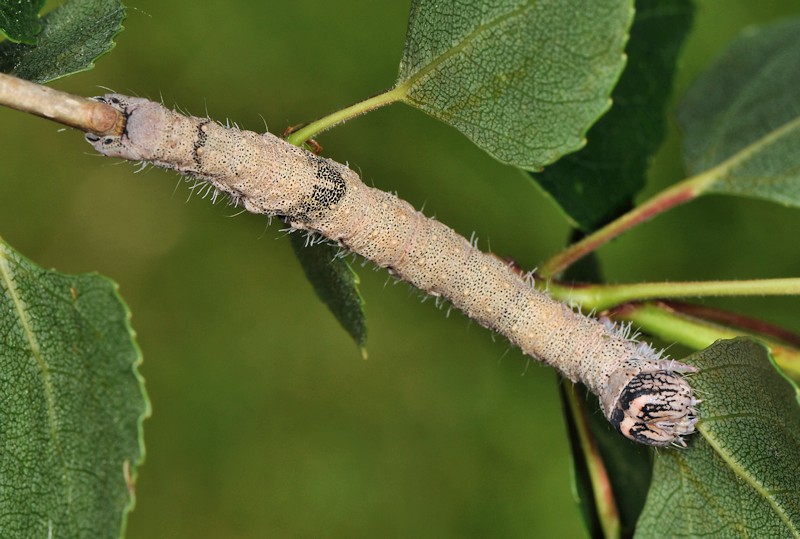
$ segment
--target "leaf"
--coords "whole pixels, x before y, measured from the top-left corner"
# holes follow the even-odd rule
[[[125,8],[119,0],[71,0],[47,15],[43,19],[44,28],[39,36],[37,47],[7,42],[0,43],[0,71],[25,79],[41,83],[93,68],[95,60],[112,49],[114,45],[113,39],[122,29],[122,22],[125,17]]]
[[[41,30],[41,26],[38,15],[46,0],[0,0],[0,35],[5,35],[10,41],[26,43],[31,45],[36,43],[36,36]]]
[[[338,256],[339,248],[327,243],[306,244],[306,237],[299,233],[289,234],[292,246],[308,280],[312,285],[317,295],[328,307],[331,312],[360,348],[363,358],[367,357],[366,347],[367,331],[364,310],[364,302],[358,290],[359,279],[357,275],[345,260]]]
[[[612,94],[613,106],[588,132],[588,145],[580,151],[565,157],[532,177],[559,205],[573,225],[585,231],[596,229],[630,208],[635,194],[644,186],[650,159],[663,141],[665,130],[665,111],[671,91],[677,58],[692,23],[694,8],[691,0],[637,0],[636,13],[626,50],[629,60]]]
[[[0,396],[0,527],[3,537],[117,537],[123,533],[127,514],[134,504],[133,490],[138,467],[143,461],[142,421],[149,413],[149,405],[138,369],[141,359],[129,322],[130,313],[118,295],[114,282],[97,275],[67,275],[38,267],[0,240]]]
[[[683,150],[687,169],[695,174],[707,171],[704,188],[708,192],[760,198],[800,208],[800,115],[800,95],[797,90],[800,80],[800,17],[756,29],[749,29],[732,42],[721,56],[689,89],[680,105],[678,117],[685,134]]]
[[[779,373],[765,348],[753,340],[738,338],[718,342],[687,360],[701,370],[690,379],[693,387],[705,400],[700,406],[701,421],[698,426],[699,434],[690,438],[688,450],[667,450],[656,453],[653,484],[640,520],[637,535],[644,537],[706,536],[797,537],[800,533],[800,412],[797,399],[797,388]]]
[[[396,88],[402,92],[402,100],[453,126],[498,160],[534,171],[585,145],[585,132],[610,106],[609,96],[625,63],[623,51],[633,13],[633,0],[568,0],[552,1],[510,0],[451,2],[414,0]]]

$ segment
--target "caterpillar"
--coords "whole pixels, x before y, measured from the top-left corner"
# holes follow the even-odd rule
[[[223,126],[209,119],[185,116],[149,100],[110,93],[94,99],[117,108],[126,122],[118,135],[85,134],[88,142],[103,155],[153,164],[205,182],[251,212],[284,218],[292,228],[315,232],[382,267],[426,293],[444,299],[482,325],[501,334],[527,354],[551,366],[573,382],[581,382],[598,396],[604,415],[621,434],[637,442],[655,446],[685,446],[684,437],[695,431],[699,400],[695,398],[685,375],[695,368],[667,358],[608,321],[587,317],[537,290],[504,261],[479,249],[447,226],[425,216],[399,197],[365,185],[354,171],[344,165],[292,145],[269,133],[262,134]]]

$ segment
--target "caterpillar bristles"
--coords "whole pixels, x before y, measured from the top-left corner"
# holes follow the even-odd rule
[[[234,197],[249,212],[281,217],[294,229],[306,230],[359,255],[435,298],[437,308],[448,304],[494,332],[501,334],[525,353],[553,367],[570,380],[582,383],[599,398],[605,416],[620,433],[635,441],[656,446],[684,446],[684,438],[696,430],[698,404],[685,375],[695,369],[674,360],[665,360],[662,353],[643,343],[629,325],[620,325],[581,314],[534,288],[532,274],[524,275],[496,256],[479,251],[476,233],[468,240],[434,219],[427,218],[395,195],[366,186],[355,172],[343,165],[298,148],[272,135],[224,127],[205,118],[186,117],[146,99],[110,94],[97,99],[117,108],[125,118],[125,129],[117,136],[85,135],[96,150],[105,155],[150,163],[197,179],[190,192],[202,183]]]

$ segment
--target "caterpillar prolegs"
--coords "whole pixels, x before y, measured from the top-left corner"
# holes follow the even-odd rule
[[[663,358],[647,344],[639,343],[614,326],[576,312],[535,289],[499,258],[482,252],[450,228],[417,212],[411,205],[393,195],[364,185],[357,174],[342,164],[312,154],[270,134],[226,128],[209,119],[184,116],[146,99],[110,94],[97,98],[121,111],[126,121],[120,136],[85,135],[94,148],[104,155],[151,163],[208,182],[250,212],[283,217],[293,228],[311,230],[370,260],[427,293],[444,298],[484,326],[505,336],[525,353],[551,365],[570,380],[582,382],[598,396],[605,416],[620,433],[634,441],[656,446],[685,445],[683,437],[695,431],[698,402],[683,374],[695,371],[693,367]]]

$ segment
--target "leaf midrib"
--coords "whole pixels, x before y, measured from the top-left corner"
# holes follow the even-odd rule
[[[400,90],[404,99],[408,99],[408,92],[413,88],[416,83],[422,79],[428,74],[435,70],[447,60],[464,50],[468,44],[477,39],[479,35],[498,26],[510,18],[515,16],[531,8],[536,2],[528,0],[528,2],[489,22],[478,26],[471,32],[459,43],[448,50],[420,69],[415,73],[403,81],[397,83],[395,89]]]
[[[770,58],[759,67],[757,71],[742,87],[729,107],[713,130],[714,147],[717,147],[724,142],[724,134],[730,131],[729,125],[732,123],[733,119],[738,118],[743,105],[752,100],[752,91],[753,87],[758,85],[764,78],[769,78],[769,73],[775,71],[776,66],[780,67],[783,60],[782,55],[777,55]],[[763,137],[770,133],[765,133]]]
[[[5,243],[0,240],[0,280],[4,283],[13,304],[27,341],[32,355],[36,362],[42,376],[44,393],[47,404],[47,412],[49,431],[63,470],[67,494],[66,499],[67,507],[72,508],[72,484],[70,471],[65,460],[64,453],[59,434],[56,428],[57,422],[57,416],[55,406],[55,397],[51,377],[50,368],[42,353],[41,348],[32,327],[25,302],[17,289],[14,277],[14,273],[9,262],[9,258]],[[72,510],[67,513],[73,514]]]
[[[718,454],[734,473],[748,484],[753,489],[772,507],[775,514],[777,515],[794,537],[800,538],[800,531],[793,524],[791,520],[786,513],[777,502],[757,480],[736,462],[731,459],[728,452],[719,444],[711,432],[704,428],[702,423],[697,427],[705,440],[714,451]]]
[[[712,168],[700,173],[694,178],[700,193],[716,187],[722,191],[726,190],[718,184],[728,179],[731,171],[740,166],[774,143],[778,142],[785,136],[792,136],[794,131],[800,129],[800,116],[797,116],[754,141]]]

